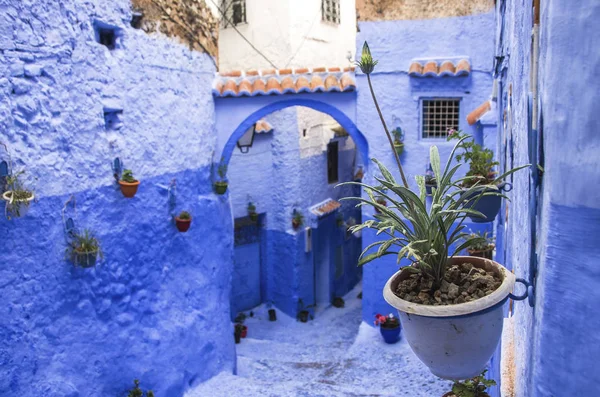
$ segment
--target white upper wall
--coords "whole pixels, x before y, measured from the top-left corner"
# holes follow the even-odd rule
[[[291,67],[349,66],[348,53],[355,59],[356,19],[355,0],[340,0],[341,24],[330,23],[322,21],[321,0],[246,0],[246,24],[238,25],[237,29],[244,36],[279,69]],[[231,26],[219,31],[219,67],[220,71],[271,68],[274,67],[248,44]],[[214,9],[211,0],[206,1]],[[221,0],[213,0],[219,4]]]

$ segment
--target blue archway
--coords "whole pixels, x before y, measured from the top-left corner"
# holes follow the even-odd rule
[[[228,164],[238,141],[250,127],[262,118],[276,111],[290,107],[297,106],[304,106],[321,112],[327,114],[333,118],[347,131],[354,141],[360,155],[362,161],[362,165],[366,170],[368,163],[368,143],[365,137],[359,130],[354,121],[350,119],[346,113],[330,103],[318,100],[299,97],[296,96],[290,99],[278,100],[267,104],[255,110],[243,120],[231,134],[223,147],[219,160],[219,164]],[[343,94],[336,94],[339,96],[345,95]]]

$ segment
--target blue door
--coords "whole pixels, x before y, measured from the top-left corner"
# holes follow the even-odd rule
[[[232,280],[230,300],[231,304],[231,314],[233,319],[239,312],[249,310],[261,304],[261,275],[260,234],[259,222],[253,222],[248,218],[240,218],[235,220],[234,268]]]

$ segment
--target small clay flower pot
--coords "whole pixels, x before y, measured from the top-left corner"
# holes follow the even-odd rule
[[[297,219],[292,219],[292,225],[294,230],[297,230],[301,225],[300,221],[296,220]]]
[[[214,183],[214,189],[216,193],[220,195],[224,195],[226,192],[228,187],[228,183],[223,181],[219,181]]]
[[[309,316],[309,312],[305,310],[303,310],[298,313],[298,320],[301,322],[306,323],[308,320]]]
[[[126,182],[120,179],[119,183],[122,194],[127,198],[133,198],[136,194],[140,183],[139,181],[131,182]]]
[[[269,317],[269,321],[276,321],[277,319],[276,313],[275,309],[269,309],[268,311]]]
[[[344,302],[343,298],[339,297],[335,297],[332,302],[332,305],[337,308],[342,308],[345,306],[345,302]]]
[[[258,221],[259,216],[257,212],[250,212],[249,214],[249,218],[254,222]]]
[[[189,227],[190,229],[192,219],[182,219],[177,216],[178,217],[175,217],[176,226],[179,231],[183,233],[188,231]]]
[[[241,338],[245,338],[247,337],[248,327],[244,325],[240,328],[242,328],[240,334]]]

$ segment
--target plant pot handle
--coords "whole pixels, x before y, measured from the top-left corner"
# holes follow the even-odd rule
[[[504,190],[502,191],[507,192],[511,191],[513,187],[511,183],[507,182],[506,182],[502,185],[501,190]]]
[[[526,289],[523,295],[514,295],[511,293],[509,293],[509,297],[514,300],[516,301],[520,301],[526,299],[528,295],[529,287],[531,286],[529,282],[524,279],[520,278],[517,278],[516,281],[517,283],[521,283],[525,285]]]

